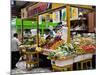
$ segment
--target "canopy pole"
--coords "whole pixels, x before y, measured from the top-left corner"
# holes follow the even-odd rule
[[[22,44],[23,42],[24,37],[23,34],[23,30],[24,32],[23,25],[23,18],[22,20],[22,25],[21,29],[22,39]]]
[[[38,21],[39,23],[38,18],[38,13],[36,17],[37,19],[37,45],[39,48],[39,26]]]
[[[70,43],[71,42],[70,33],[70,5],[66,5],[67,15],[67,28],[68,26],[67,35],[67,43]]]

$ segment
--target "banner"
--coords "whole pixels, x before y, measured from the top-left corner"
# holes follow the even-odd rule
[[[61,19],[62,21],[66,21],[67,17],[67,13],[66,15],[67,12],[65,7],[63,10],[62,8],[61,15]]]
[[[72,7],[71,8],[71,19],[77,19],[78,17],[78,8]]]
[[[57,12],[53,12],[53,23],[57,23],[60,22],[60,11],[55,11]]]
[[[42,24],[42,15],[39,15],[39,24]]]
[[[33,6],[28,8],[28,17],[32,17],[34,15],[45,11],[51,7],[51,3],[41,3],[43,2],[36,4],[38,5],[33,5]]]

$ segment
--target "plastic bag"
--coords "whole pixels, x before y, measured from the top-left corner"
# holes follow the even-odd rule
[[[18,69],[22,69],[22,70],[26,69],[26,62],[24,61],[19,61],[16,65],[16,66]]]

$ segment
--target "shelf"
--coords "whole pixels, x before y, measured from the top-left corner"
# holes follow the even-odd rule
[[[36,61],[37,62],[32,61],[26,61],[27,64],[38,64],[40,62]]]
[[[24,52],[27,54],[35,54],[39,52],[37,52]]]
[[[86,30],[71,30],[71,32],[89,32]]]
[[[90,10],[94,10],[94,8],[90,5],[82,5],[70,4],[71,7],[81,8]]]
[[[70,21],[81,20],[86,20],[86,18],[77,18],[75,19],[71,18]]]

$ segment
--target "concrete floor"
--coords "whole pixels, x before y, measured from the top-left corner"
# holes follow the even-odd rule
[[[11,69],[11,74],[13,75],[14,74],[15,75],[24,74],[28,74],[41,73],[46,73],[51,72],[51,70],[47,68],[35,68],[29,71],[25,69],[24,70],[16,68],[12,70]]]

